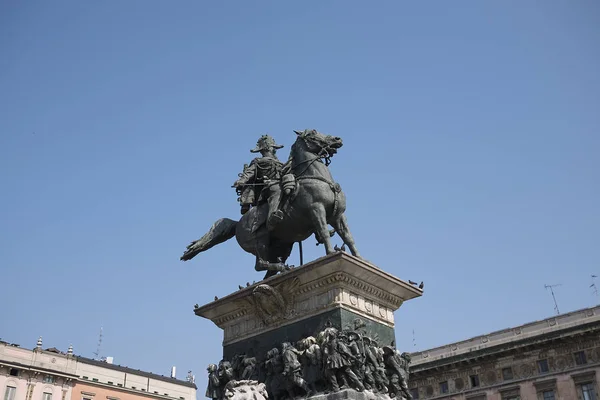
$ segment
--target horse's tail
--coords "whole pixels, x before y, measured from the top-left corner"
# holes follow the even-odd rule
[[[236,228],[238,222],[227,218],[222,218],[215,222],[204,236],[188,245],[186,250],[180,258],[180,260],[186,261],[191,259],[199,253],[207,250],[218,244],[225,242],[235,236]]]

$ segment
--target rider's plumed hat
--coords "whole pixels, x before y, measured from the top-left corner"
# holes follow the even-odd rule
[[[283,145],[278,145],[272,137],[268,135],[262,135],[257,142],[257,144],[255,148],[251,150],[249,150],[253,153],[257,153],[261,151],[262,150],[268,150],[271,148],[276,149],[280,149],[284,147]]]

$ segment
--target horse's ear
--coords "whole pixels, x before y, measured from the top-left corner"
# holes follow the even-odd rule
[[[294,130],[294,132],[298,135],[300,135],[304,132]]]

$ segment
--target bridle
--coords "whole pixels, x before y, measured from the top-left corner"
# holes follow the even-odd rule
[[[319,152],[315,154],[315,157],[311,159],[308,159],[298,163],[295,167],[297,168],[303,164],[308,163],[308,165],[303,169],[301,173],[295,174],[297,178],[298,177],[302,176],[308,169],[312,164],[318,160],[322,160],[324,162],[325,166],[329,166],[331,162],[331,157],[328,150],[328,145],[323,145],[325,146],[321,146]],[[306,139],[301,136],[300,137],[305,143],[308,146]]]

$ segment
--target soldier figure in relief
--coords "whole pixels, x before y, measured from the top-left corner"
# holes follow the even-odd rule
[[[299,341],[298,346],[302,352],[300,358],[301,363],[303,366],[303,376],[313,393],[318,393],[318,386],[321,380],[321,376],[323,369],[321,348],[317,343],[317,341],[314,337],[310,336]]]
[[[219,382],[220,387],[224,387],[227,383],[235,378],[233,369],[230,362],[226,360],[220,360],[217,370],[217,374]]]
[[[401,354],[394,348],[385,345],[383,349],[385,355],[384,356],[385,364],[387,368],[387,371],[390,376],[390,388],[392,392],[389,397],[404,398],[410,400],[414,399],[413,398],[408,388],[409,366],[411,359],[410,355],[405,352]]]
[[[278,400],[285,398],[286,390],[283,374],[284,370],[284,364],[278,348],[275,347],[267,352],[266,357],[266,361],[263,363],[266,371],[266,378],[265,383],[269,399]]]
[[[390,383],[387,380],[385,373],[385,367],[383,363],[383,359],[379,357],[377,343],[369,337],[364,337],[365,351],[365,381],[368,381],[374,389],[381,393],[388,393],[387,385]]]
[[[283,376],[286,378],[286,388],[288,392],[288,396],[293,400],[296,396],[294,395],[296,387],[300,387],[305,391],[307,396],[313,395],[302,375],[302,366],[298,359],[299,351],[288,342],[284,342],[282,345],[282,358],[284,366]]]
[[[233,185],[239,196],[239,201],[241,205],[241,214],[245,214],[249,210],[251,206],[256,206],[268,202],[267,226],[270,230],[280,222],[283,218],[283,214],[279,207],[281,195],[280,183],[284,164],[280,161],[276,155],[276,150],[283,148],[283,145],[278,145],[272,137],[268,135],[263,135],[257,142],[256,148],[250,151],[253,153],[260,153],[261,157],[254,158],[249,165],[245,165],[243,172],[239,174],[239,178]],[[260,226],[254,226],[252,231],[255,231]]]
[[[206,397],[215,400],[220,400],[222,397],[222,389],[220,386],[220,382],[219,377],[217,373],[217,366],[214,364],[209,364],[207,368],[208,374],[208,383],[206,393],[205,392]]]
[[[352,382],[356,390],[360,391],[364,391],[364,386],[360,380],[351,368],[352,362],[355,358],[345,344],[338,337],[338,330],[332,327],[325,328],[324,338],[325,342],[323,351],[324,357],[324,366],[326,377],[328,378],[330,386],[333,392],[339,391],[340,387],[337,380],[337,375],[342,374]]]
[[[243,361],[244,371],[243,369],[241,380],[258,380],[258,374],[257,361],[255,357],[246,357]]]

